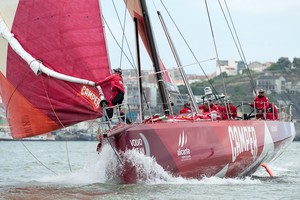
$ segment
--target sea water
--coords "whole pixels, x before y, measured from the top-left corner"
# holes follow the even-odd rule
[[[293,142],[279,158],[268,165],[275,177],[269,177],[268,173],[261,167],[253,176],[249,177],[232,179],[212,177],[199,180],[174,177],[160,167],[152,158],[146,157],[136,152],[128,152],[127,157],[134,160],[136,166],[140,167],[140,173],[146,174],[146,178],[142,180],[137,184],[120,184],[114,175],[120,164],[113,150],[108,146],[104,147],[101,154],[97,154],[96,150],[97,142],[66,142],[50,141],[46,142],[40,141],[2,141],[0,144],[0,199],[97,199],[200,199],[273,199],[299,199],[300,195],[300,142]]]

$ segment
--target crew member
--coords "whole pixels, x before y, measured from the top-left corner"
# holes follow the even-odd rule
[[[121,118],[125,121],[125,117],[124,114],[121,109],[121,105],[123,101],[124,97],[124,88],[122,74],[122,70],[119,68],[115,68],[117,69],[113,69],[113,74],[107,77],[103,80],[96,83],[96,85],[102,85],[111,84],[111,89],[112,93],[110,98],[109,99],[109,105],[107,106],[116,106],[117,104],[117,107],[120,113]],[[107,114],[109,118],[112,118],[113,114],[113,110],[112,108],[108,108],[107,110]]]
[[[256,109],[257,113],[256,118],[259,119],[266,119],[265,114],[266,114],[266,110],[267,110],[269,106],[269,102],[268,98],[264,95],[264,91],[265,90],[261,89],[259,91],[258,97],[257,95],[254,99],[254,103],[250,103],[251,107],[254,107]]]
[[[230,118],[232,119],[236,119],[237,115],[237,109],[235,105],[233,104],[231,100],[228,100],[229,114]]]
[[[180,110],[180,114],[190,113],[191,111],[190,104],[189,103],[185,103],[183,108]]]
[[[276,105],[275,105],[271,103],[269,104],[269,108],[267,109],[266,118],[268,120],[278,120],[278,111]]]

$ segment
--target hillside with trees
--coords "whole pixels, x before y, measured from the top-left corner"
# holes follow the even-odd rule
[[[271,72],[274,74],[280,74],[285,78],[288,83],[289,80],[293,84],[300,82],[300,58],[294,58],[292,62],[286,57],[280,57],[277,62],[273,64],[263,72],[255,72],[250,70],[251,76],[250,78],[247,73],[245,73],[234,76],[218,76],[210,80],[205,81],[201,82],[195,82],[191,84],[192,92],[193,90],[194,95],[204,95],[204,87],[211,87],[215,92],[219,94],[223,93],[228,95],[231,100],[235,102],[250,102],[254,99],[253,88],[257,89],[256,82],[257,78],[263,75],[267,72]],[[280,94],[272,93],[267,95],[271,102],[278,102],[278,100],[293,102],[295,111],[294,109],[295,118],[300,119],[300,90],[298,94],[289,94],[289,90],[284,93]],[[185,88],[182,84],[179,88],[181,93],[187,93]]]

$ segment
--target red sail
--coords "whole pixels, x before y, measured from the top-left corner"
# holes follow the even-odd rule
[[[142,12],[140,2],[139,0],[124,0],[128,10],[132,18],[136,18],[137,19],[138,27],[138,31],[141,38],[150,57],[151,58],[152,58],[151,55],[150,45],[145,26]],[[164,81],[166,82],[167,88],[168,90],[173,92],[178,93],[179,91],[177,87],[173,82],[170,76],[161,60],[159,60],[161,68],[161,69],[164,73],[163,72]]]
[[[78,0],[67,1],[63,0],[21,0],[17,1],[1,0],[0,12],[4,20],[8,25],[15,37],[27,52],[40,61],[47,67],[57,72],[79,78],[98,81],[108,76],[110,72],[101,16],[99,1],[95,0],[84,1]],[[57,80],[44,74],[37,76],[33,73],[26,62],[10,48],[6,41],[0,38],[0,60],[1,73],[0,78],[0,92],[12,134],[15,139],[37,135],[68,126],[83,121],[94,119],[102,115],[99,105],[99,96],[96,88],[89,86]],[[103,88],[104,92],[108,97],[109,88]]]

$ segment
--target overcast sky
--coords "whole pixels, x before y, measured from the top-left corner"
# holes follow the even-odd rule
[[[265,62],[269,61],[276,62],[280,56],[288,57],[292,61],[294,57],[300,57],[300,0],[226,0],[231,15],[247,61],[248,63],[255,61]],[[189,45],[189,49],[183,40],[176,30],[164,8],[159,0],[147,0],[148,8],[150,12],[155,12],[156,8],[160,11],[166,22],[183,65],[190,65],[196,62],[193,55],[189,51],[190,47],[199,62],[216,58],[216,53],[209,24],[204,0],[162,0],[185,39]],[[240,60],[240,57],[232,39],[221,10],[217,0],[207,0],[210,17],[213,28],[219,59],[231,59]],[[173,58],[161,29],[156,15],[150,17],[155,34],[156,41],[161,57],[167,68],[177,66]],[[216,69],[215,60],[201,63],[201,64],[207,74],[211,73]],[[119,65],[119,50],[110,50],[112,67]],[[203,74],[198,66],[190,66],[185,68],[188,73]],[[113,11],[106,12],[106,19],[113,17]],[[142,60],[142,64],[152,67],[146,60]],[[224,0],[220,0],[225,10]],[[127,25],[126,29],[130,30],[133,28]],[[108,42],[112,42],[113,39],[108,37]],[[121,7],[120,11],[122,16],[123,10]],[[127,68],[131,66],[122,66],[122,68]],[[129,42],[134,40],[128,37]],[[133,53],[135,56],[135,50],[133,47]]]

